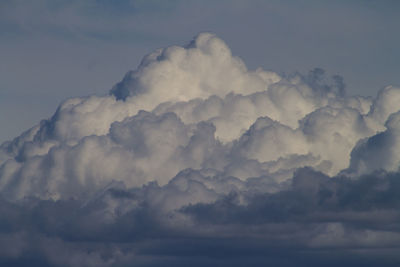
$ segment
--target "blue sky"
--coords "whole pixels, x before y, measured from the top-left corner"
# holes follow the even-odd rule
[[[216,0],[212,1],[64,0],[2,0],[0,8],[0,266],[307,266],[400,266],[400,75],[399,1],[306,1]]]
[[[50,0],[27,1],[5,0],[0,3],[0,121],[1,127],[0,142],[10,139],[44,119],[50,117],[60,102],[69,97],[106,93],[128,70],[135,69],[143,56],[157,48],[177,44],[185,44],[199,32],[211,31],[227,42],[234,54],[242,58],[250,69],[261,67],[281,73],[306,72],[316,67],[321,67],[329,73],[343,75],[349,94],[375,95],[378,89],[389,84],[400,85],[400,51],[400,37],[398,33],[400,3],[397,1],[247,1],[145,1],[123,0],[119,1],[99,0],[78,1]]]

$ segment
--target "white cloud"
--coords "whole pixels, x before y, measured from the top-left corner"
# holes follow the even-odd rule
[[[168,235],[178,239],[184,236],[251,237],[260,229],[265,240],[277,240],[285,247],[289,244],[273,224],[284,221],[281,231],[291,231],[299,246],[323,247],[332,244],[339,247],[374,243],[387,239],[387,229],[373,231],[364,226],[347,237],[352,221],[365,222],[356,205],[372,211],[375,205],[388,209],[395,207],[378,198],[380,191],[391,197],[388,184],[396,185],[389,175],[371,181],[359,174],[369,175],[380,170],[397,172],[400,163],[399,88],[390,87],[383,88],[375,99],[346,96],[342,79],[336,76],[330,80],[320,68],[307,74],[284,77],[259,69],[250,72],[240,59],[232,55],[227,45],[213,34],[202,33],[185,47],[175,46],[159,50],[145,57],[137,70],[128,72],[123,80],[111,89],[110,95],[67,99],[61,104],[52,118],[43,121],[12,141],[0,145],[0,188],[5,214],[10,213],[10,226],[20,222],[25,212],[40,234],[54,233],[55,240],[38,237],[44,244],[40,253],[53,262],[48,246],[53,243],[63,250],[67,240],[94,241],[96,234],[101,242],[143,239]],[[108,261],[101,246],[82,265],[108,265],[134,257],[118,244]],[[373,199],[357,199],[350,201],[346,191],[358,193],[366,188]],[[7,230],[14,233],[6,236],[20,244],[28,228]],[[82,262],[82,251],[73,243],[71,250],[75,261]],[[30,247],[19,246],[5,253],[7,258],[19,254],[18,249],[30,251]],[[319,224],[318,230],[309,230],[302,221]],[[58,218],[56,214],[62,211],[68,212],[69,219]],[[301,236],[302,231],[313,236],[310,242]],[[351,176],[354,180],[335,177],[338,173]],[[349,209],[350,215],[341,213],[341,207]],[[389,239],[390,244],[398,244],[398,239]],[[70,258],[54,264],[68,264]],[[359,237],[367,232],[372,239]],[[248,223],[256,228],[245,230]],[[34,222],[36,212],[41,221]],[[34,200],[31,206],[26,202],[30,199]],[[388,214],[388,221],[396,220]]]
[[[372,136],[388,127],[385,123],[388,116],[398,110],[396,98],[399,90],[393,87],[385,87],[372,102],[368,98],[346,96],[343,91],[343,82],[336,76],[331,84],[322,70],[316,69],[305,76],[280,77],[276,74],[262,70],[248,71],[240,59],[233,56],[225,43],[213,34],[204,33],[199,35],[185,47],[175,46],[159,50],[145,57],[137,70],[128,73],[123,80],[112,89],[110,96],[95,96],[68,99],[61,104],[52,118],[41,123],[13,141],[2,145],[1,190],[16,199],[29,195],[45,198],[58,198],[73,196],[75,186],[79,196],[88,190],[94,192],[113,180],[125,182],[129,186],[140,186],[154,180],[164,185],[181,170],[188,168],[200,169],[207,168],[232,171],[235,164],[243,165],[248,160],[257,162],[259,171],[248,170],[248,175],[242,170],[239,176],[244,180],[257,174],[268,174],[278,180],[287,180],[297,167],[311,166],[330,175],[334,175],[349,166],[352,151],[359,140]],[[380,161],[368,165],[370,171],[381,168],[393,171],[397,162],[380,156]],[[354,151],[352,161],[357,161]]]

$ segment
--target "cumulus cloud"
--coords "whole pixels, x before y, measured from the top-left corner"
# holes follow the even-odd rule
[[[384,266],[398,261],[397,247],[400,243],[398,204],[400,134],[400,88],[386,87],[374,98],[346,95],[343,78],[336,75],[330,77],[319,67],[306,74],[281,75],[260,69],[249,71],[239,57],[233,56],[228,46],[214,34],[202,33],[187,45],[160,49],[146,56],[135,71],[131,71],[105,95],[67,99],[61,104],[53,116],[0,146],[0,242],[4,248],[0,253],[0,263],[22,265],[28,262],[43,266],[124,266],[134,264],[139,266],[192,265],[217,265],[238,266],[247,263],[281,266],[306,266],[319,265],[328,256],[334,266],[342,262],[371,266],[384,258]]]

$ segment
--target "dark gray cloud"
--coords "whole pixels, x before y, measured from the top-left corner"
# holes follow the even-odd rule
[[[397,248],[400,241],[398,207],[400,203],[397,192],[400,186],[398,173],[374,173],[355,180],[344,177],[329,177],[305,167],[296,172],[290,185],[278,193],[254,193],[254,182],[247,182],[242,190],[221,195],[216,201],[208,204],[190,204],[165,213],[154,195],[174,194],[178,198],[197,186],[193,184],[183,191],[176,188],[179,179],[189,183],[191,175],[196,175],[196,171],[188,170],[174,178],[169,184],[161,187],[153,183],[141,188],[124,189],[119,186],[110,187],[89,203],[78,200],[49,200],[27,199],[17,204],[2,200],[0,233],[4,246],[9,249],[2,250],[1,257],[4,263],[22,266],[28,261],[35,263],[62,266],[72,265],[83,266],[122,266],[134,264],[141,266],[160,266],[168,263],[180,266],[187,264],[198,266],[205,264],[241,266],[246,263],[259,264],[275,264],[279,266],[319,266],[326,263],[329,267],[340,263],[346,266],[373,266],[378,262],[383,266],[394,266],[399,261]],[[230,178],[206,177],[196,181],[204,186],[212,180],[225,186]],[[117,213],[110,219],[107,210],[118,202]]]

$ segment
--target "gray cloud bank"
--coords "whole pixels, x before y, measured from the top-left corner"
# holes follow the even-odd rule
[[[0,264],[12,266],[241,266],[269,264],[273,266],[398,266],[400,259],[399,195],[400,135],[400,88],[389,86],[381,90],[375,98],[346,95],[343,79],[339,76],[328,77],[322,69],[314,69],[305,75],[295,74],[283,77],[262,69],[248,70],[240,58],[233,56],[227,45],[213,34],[201,33],[185,47],[174,46],[158,50],[146,56],[136,70],[128,72],[123,79],[112,88],[109,95],[74,98],[64,101],[50,119],[44,120],[15,139],[0,145]]]

